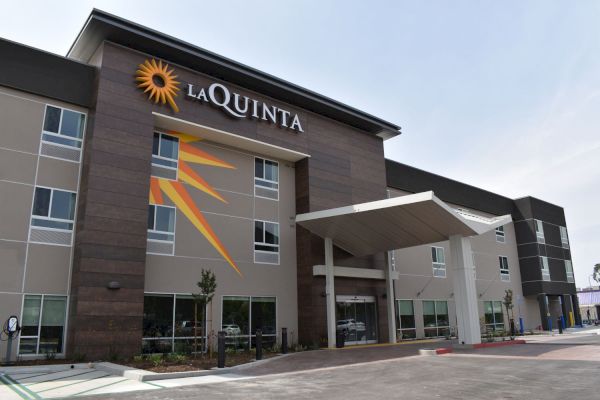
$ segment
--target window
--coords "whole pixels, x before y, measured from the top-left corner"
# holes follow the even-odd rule
[[[566,227],[560,226],[560,232],[562,247],[565,248],[569,248],[569,241]]]
[[[31,224],[37,228],[48,230],[65,230],[72,231],[73,227],[75,209],[76,193],[68,191],[41,187],[36,187],[35,190]]]
[[[546,281],[550,281],[551,280],[549,267],[548,258],[543,256],[541,258],[541,264],[542,280]]]
[[[19,354],[23,355],[28,354],[59,354],[64,352],[64,341],[67,297],[63,296],[37,295],[26,295],[24,298],[21,322],[22,326],[19,345]]]
[[[413,302],[412,300],[397,300],[396,319],[397,328],[398,334],[398,338],[402,340],[405,339],[415,339],[416,337],[415,320]]]
[[[496,228],[495,233],[496,237],[496,241],[500,243],[505,243],[505,235],[504,226],[500,226]]]
[[[537,242],[541,243],[545,243],[545,239],[543,226],[543,222],[539,220],[534,220],[536,233]]]
[[[574,274],[573,270],[572,261],[570,260],[565,260],[565,268],[566,272],[567,282],[572,283],[574,283]]]
[[[152,175],[159,177],[173,180],[177,180],[177,173],[179,154],[179,138],[159,132],[154,132],[152,155]]]
[[[255,344],[256,330],[261,329],[263,338],[263,345],[269,346],[275,345],[277,332],[276,317],[276,297],[270,297],[228,296],[223,296],[221,330],[226,331],[226,344],[231,347],[238,348],[246,348]]]
[[[279,264],[279,223],[255,220],[254,255],[254,260],[256,263]]]
[[[501,301],[484,301],[484,318],[485,322],[486,330],[490,330],[494,331],[499,330],[505,330],[502,307],[503,305]]]
[[[80,151],[82,144],[85,121],[85,114],[53,106],[47,105],[45,112],[42,134],[42,154],[62,158],[73,161],[79,161]],[[77,150],[77,153],[73,153],[73,156],[69,156],[69,150]],[[49,145],[53,150],[44,149],[44,145]],[[72,158],[76,155],[76,159]]]
[[[193,297],[188,294],[146,294],[144,297],[143,330],[142,353],[192,353],[194,349],[194,304]],[[204,329],[206,325],[206,313],[199,309],[196,329],[198,350],[202,351],[205,342]]]
[[[423,300],[423,313],[424,331],[425,337],[438,337],[447,336],[450,334],[449,325],[448,308],[447,301],[441,301]]]
[[[432,258],[433,274],[434,277],[445,278],[446,276],[446,267],[444,255],[444,248],[440,247],[436,247],[432,246],[431,249]]]
[[[173,254],[174,249],[175,227],[175,220],[176,212],[174,207],[163,206],[159,205],[149,205],[148,216],[148,244],[147,253],[163,254]]]
[[[503,256],[499,256],[499,260],[500,274],[501,281],[509,282],[510,280],[510,274],[508,261],[507,257]]]
[[[271,161],[256,157],[255,160],[255,196],[278,200],[279,177],[278,168],[278,163],[275,161]]]

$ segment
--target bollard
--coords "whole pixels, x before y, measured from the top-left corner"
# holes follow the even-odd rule
[[[563,327],[561,321],[561,317],[559,317],[558,319],[557,317],[557,322],[559,333],[560,334],[564,333],[563,332]]]
[[[220,368],[224,368],[225,366],[225,342],[226,332],[224,331],[219,331],[218,334],[218,354],[217,367]]]
[[[287,328],[283,327],[285,328],[282,328],[282,338],[281,353],[283,354],[287,354],[288,351]]]
[[[256,332],[256,360],[261,360],[262,358],[262,331],[259,329],[257,329]]]
[[[522,317],[519,317],[519,330],[521,335],[525,334],[524,333],[524,322]]]

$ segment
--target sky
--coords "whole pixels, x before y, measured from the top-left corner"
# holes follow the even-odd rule
[[[385,142],[386,157],[512,198],[530,195],[565,207],[577,287],[587,287],[594,264],[600,263],[600,34],[600,2],[556,0],[454,1],[352,1],[282,1],[163,1],[14,1],[0,0],[0,36],[64,56],[91,11],[95,7],[152,28],[292,82],[402,126],[402,135]]]

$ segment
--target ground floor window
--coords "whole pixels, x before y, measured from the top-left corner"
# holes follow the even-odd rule
[[[398,339],[415,339],[416,337],[415,320],[414,309],[412,300],[397,300],[397,313],[396,320],[398,335]]]
[[[423,310],[424,332],[424,337],[437,337],[448,336],[450,333],[449,325],[448,306],[447,301],[443,301],[423,300]]]
[[[192,353],[194,349],[194,304],[193,297],[188,294],[145,294],[144,299],[143,328],[143,340],[142,353]],[[199,350],[204,348],[205,338],[204,334],[205,318],[201,318],[207,314],[198,309],[197,334],[197,344]]]
[[[19,350],[19,354],[46,354],[50,355],[59,354],[64,352],[64,344],[67,298],[66,296],[40,295],[25,295],[23,305],[23,311],[21,321],[22,328],[20,336]]]
[[[226,332],[226,344],[231,347],[238,348],[246,348],[255,345],[256,330],[261,329],[263,340],[263,346],[273,346],[276,341],[276,297],[248,296],[223,296],[221,329]]]
[[[502,301],[484,301],[484,315],[486,330],[504,330],[504,323],[502,307]]]

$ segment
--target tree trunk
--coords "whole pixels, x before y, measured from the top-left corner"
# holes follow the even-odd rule
[[[194,302],[194,358],[196,358],[197,350],[197,302]]]

